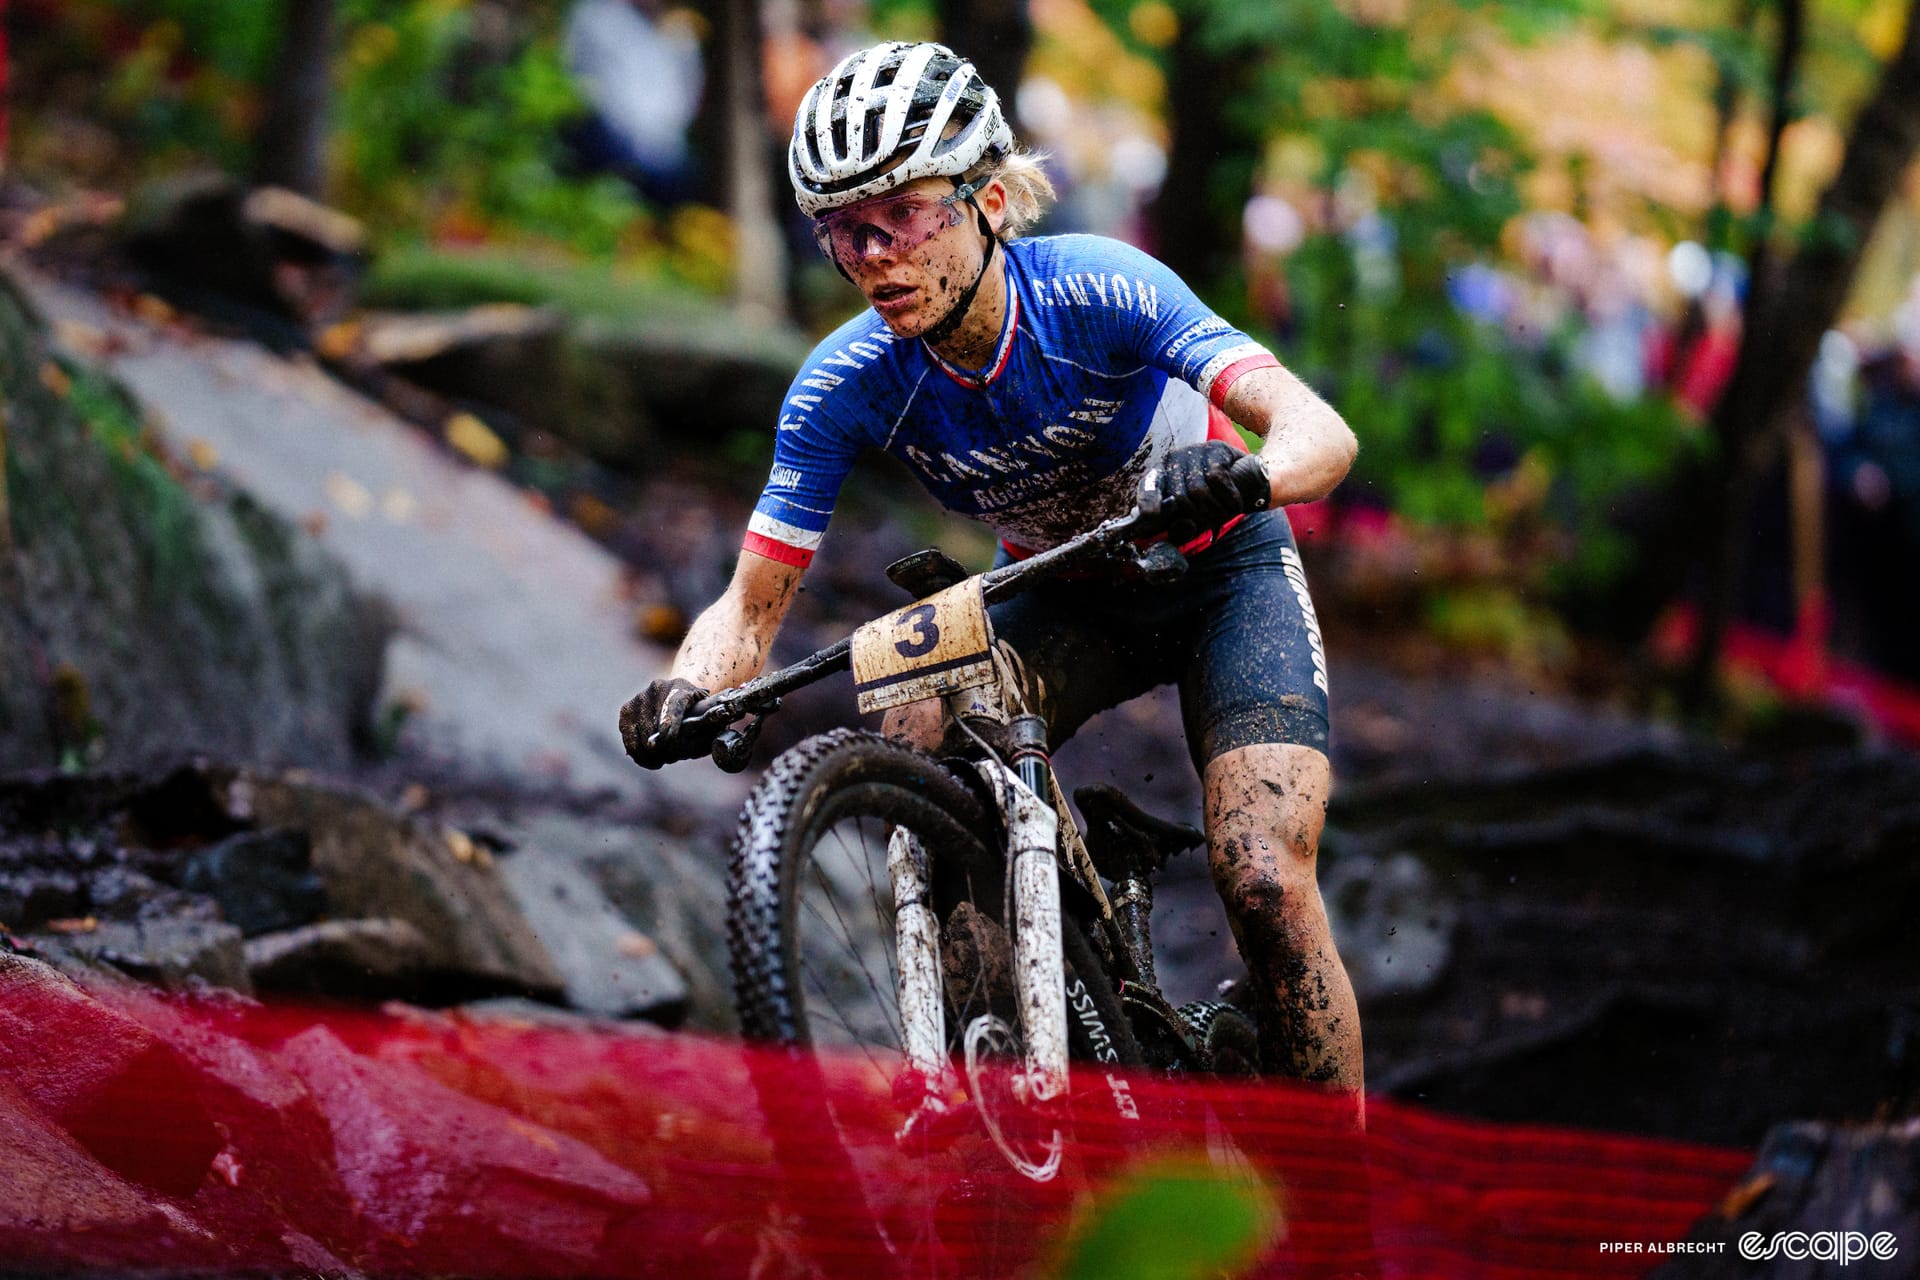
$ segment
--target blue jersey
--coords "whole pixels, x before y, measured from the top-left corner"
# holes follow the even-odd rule
[[[778,425],[774,466],[746,533],[745,548],[784,563],[805,566],[821,541],[841,485],[860,450],[878,447],[904,462],[944,507],[989,524],[1016,552],[1046,549],[1131,508],[1141,476],[1172,448],[1214,437],[1239,440],[1217,411],[1233,381],[1247,370],[1278,364],[1269,352],[1214,314],[1167,267],[1125,243],[1099,237],[1074,235],[1017,240],[1005,245],[1009,290],[1000,343],[987,369],[968,372],[949,364],[918,339],[898,339],[870,309],[821,342],[791,386]]]

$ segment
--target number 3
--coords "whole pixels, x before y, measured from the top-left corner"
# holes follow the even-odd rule
[[[902,614],[898,624],[904,628],[909,626],[913,628],[914,638],[897,641],[893,648],[902,656],[910,658],[922,656],[932,651],[939,642],[940,632],[934,621],[937,609],[931,604],[913,608]]]

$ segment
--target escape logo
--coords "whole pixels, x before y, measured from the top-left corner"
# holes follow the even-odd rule
[[[1869,1237],[1866,1233],[1850,1230],[1815,1232],[1777,1232],[1768,1237],[1759,1232],[1744,1233],[1738,1241],[1739,1254],[1747,1260],[1772,1260],[1776,1259],[1833,1261],[1843,1266],[1862,1259],[1891,1260],[1898,1251],[1897,1239],[1892,1232],[1880,1232]]]

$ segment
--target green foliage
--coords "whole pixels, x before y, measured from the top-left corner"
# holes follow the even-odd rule
[[[603,258],[621,247],[642,210],[627,185],[613,177],[580,177],[569,172],[563,134],[585,111],[564,65],[559,40],[563,0],[533,0],[483,11],[468,0],[339,0],[335,23],[334,98],[330,106],[331,200],[369,222],[376,231],[423,230],[454,237],[540,239]],[[30,54],[33,79],[62,86],[92,84],[91,98],[67,105],[110,130],[120,144],[119,172],[130,181],[206,162],[239,174],[250,168],[267,83],[277,74],[286,0],[74,0]]]
[[[236,169],[247,161],[258,86],[269,71],[278,42],[281,4],[256,0],[139,0],[115,5],[100,0],[78,0],[69,31],[79,44],[70,54],[93,57],[106,71],[99,83],[99,110],[106,123],[126,133],[136,154],[158,169],[201,155]],[[131,48],[116,48],[131,40]]]
[[[555,240],[587,254],[609,255],[639,210],[626,184],[610,177],[575,179],[564,174],[562,130],[583,111],[553,34],[536,34],[505,55],[476,43],[471,10],[456,0],[344,0],[345,40],[335,136],[337,176],[346,205],[379,227],[418,227],[454,219],[470,234],[485,234],[495,222]]]
[[[1363,442],[1349,492],[1367,491],[1415,524],[1446,529],[1486,529],[1512,519],[1511,498],[1487,501],[1522,460],[1538,483],[1528,520],[1560,530],[1573,551],[1551,564],[1552,584],[1574,590],[1598,587],[1625,568],[1631,549],[1610,514],[1621,495],[1658,483],[1686,446],[1687,431],[1663,403],[1620,404],[1572,369],[1576,330],[1515,339],[1461,316],[1447,294],[1448,277],[1470,263],[1499,262],[1505,231],[1526,208],[1519,184],[1532,165],[1524,140],[1498,117],[1455,100],[1445,85],[1460,58],[1480,39],[1531,40],[1581,22],[1604,22],[1611,9],[1597,0],[1413,6],[1402,20],[1369,19],[1369,7],[1324,0],[1266,6],[1227,0],[1170,0],[1185,38],[1228,67],[1239,56],[1252,69],[1247,91],[1232,102],[1213,185],[1235,190],[1228,166],[1262,154],[1288,194],[1330,214],[1286,262],[1297,339],[1282,356],[1331,397]],[[1524,630],[1511,607],[1480,601],[1434,622],[1494,638]],[[1765,74],[1750,38],[1669,29],[1662,38],[1700,40],[1742,78]],[[1132,0],[1093,0],[1117,32],[1150,55],[1129,24]],[[1245,296],[1228,281],[1196,281],[1212,297]]]
[[[124,508],[142,525],[139,548],[150,582],[165,592],[195,590],[204,574],[205,552],[193,500],[149,444],[136,406],[119,385],[88,364],[63,360],[60,366],[69,379],[67,402],[105,457]]]
[[[1573,366],[1574,329],[1539,336],[1532,347],[1458,313],[1441,290],[1372,292],[1363,287],[1346,241],[1323,235],[1305,244],[1291,263],[1303,342],[1290,361],[1330,397],[1363,441],[1350,484],[1372,490],[1399,514],[1424,525],[1482,527],[1501,514],[1487,504],[1488,487],[1504,482],[1519,460],[1544,470],[1539,516],[1571,535],[1572,552],[1551,567],[1552,584],[1569,589],[1598,587],[1625,568],[1630,547],[1611,515],[1622,496],[1653,487],[1704,439],[1662,398],[1619,402]]]
[[[1200,1159],[1161,1159],[1145,1165],[1102,1192],[1075,1223],[1063,1247],[1063,1264],[1054,1272],[1068,1280],[1187,1280],[1235,1274],[1253,1262],[1283,1228],[1280,1210],[1272,1191],[1248,1175],[1232,1175]]]

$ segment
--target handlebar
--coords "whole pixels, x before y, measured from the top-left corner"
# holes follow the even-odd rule
[[[797,662],[701,700],[687,714],[675,736],[676,759],[691,759],[708,752],[721,768],[732,773],[744,769],[765,716],[776,710],[783,696],[846,669],[851,666],[851,637],[845,637]],[[981,575],[985,602],[990,605],[1015,596],[1062,571],[1092,562],[1116,560],[1133,566],[1150,582],[1170,582],[1185,573],[1188,563],[1177,547],[1165,540],[1136,545],[1141,540],[1166,532],[1166,521],[1135,506],[1127,515],[1112,518],[1064,543]],[[1251,511],[1266,508],[1270,492],[1267,471],[1257,456],[1249,454],[1235,460],[1229,474]],[[748,716],[755,717],[742,729],[730,727]]]

